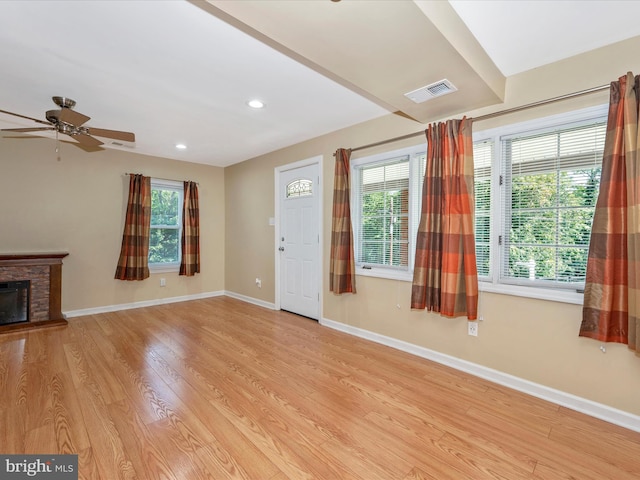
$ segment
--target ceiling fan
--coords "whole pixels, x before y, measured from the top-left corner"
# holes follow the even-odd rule
[[[56,135],[60,133],[68,135],[79,143],[85,147],[97,147],[105,143],[93,137],[95,136],[114,139],[129,142],[135,142],[135,134],[128,132],[111,130],[82,126],[91,118],[73,110],[76,103],[74,100],[65,97],[53,96],[52,101],[60,107],[60,110],[48,110],[45,115],[46,121],[3,110],[0,110],[0,113],[4,113],[33,121],[45,125],[44,127],[1,129],[0,131],[25,132],[48,131],[48,130],[55,131]]]

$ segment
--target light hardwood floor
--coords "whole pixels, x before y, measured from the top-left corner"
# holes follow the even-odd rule
[[[325,328],[311,320],[283,312],[275,312],[225,297],[215,298],[69,319],[69,326],[0,335],[0,453],[78,453],[80,478],[104,479],[216,479],[235,478],[263,480],[338,479],[382,480],[453,479],[640,479],[640,434],[620,428],[410,355]]]

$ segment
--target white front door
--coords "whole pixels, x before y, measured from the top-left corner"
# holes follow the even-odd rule
[[[294,313],[318,320],[320,311],[319,284],[320,259],[319,214],[321,192],[319,182],[319,163],[279,171],[279,230],[276,243],[279,257],[279,278],[280,308]]]

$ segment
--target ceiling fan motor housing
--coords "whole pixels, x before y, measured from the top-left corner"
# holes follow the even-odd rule
[[[48,121],[56,126],[59,122],[59,117],[60,111],[58,110],[48,110],[45,115],[47,120]]]

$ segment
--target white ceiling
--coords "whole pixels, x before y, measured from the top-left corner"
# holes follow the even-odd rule
[[[515,1],[501,0],[448,0],[455,10],[505,76],[509,76],[623,40],[640,35],[640,23],[637,18],[640,13],[640,1],[634,0],[519,0]]]
[[[86,124],[98,128],[130,131],[136,134],[134,152],[224,166],[387,113],[381,108],[261,43],[189,3],[181,1],[31,1],[0,1],[0,57],[3,61],[0,83],[0,109],[42,119],[46,110],[57,108],[50,99],[54,95],[72,98],[78,103],[74,109],[93,118]],[[1,126],[36,126],[31,122],[3,115]],[[245,102],[255,97],[262,99],[267,107],[259,112],[249,108]],[[175,150],[175,143],[187,144],[187,151]]]
[[[0,109],[44,120],[44,111],[55,108],[51,96],[66,96],[77,101],[76,110],[91,117],[89,127],[129,131],[136,133],[136,143],[117,148],[105,141],[106,147],[218,166],[226,166],[358,123],[397,111],[421,121],[448,110],[457,111],[500,102],[500,78],[640,34],[640,2],[572,1],[451,1],[452,10],[446,2],[384,0],[331,2],[327,0],[269,1],[108,1],[20,1],[0,0]],[[400,54],[405,44],[385,41],[389,51],[371,46],[388,31],[393,38],[410,46],[411,34],[430,28],[428,41],[441,42],[450,61],[466,68],[456,75],[445,70],[412,70],[416,52],[405,60]],[[496,73],[490,79],[476,73],[473,62],[453,48],[461,42],[433,27],[445,7],[456,13],[486,52]],[[445,74],[460,90],[425,107],[407,104],[403,93],[441,79]],[[331,43],[340,33],[327,22],[349,22],[355,34],[339,46]],[[33,122],[0,113],[0,128],[33,127]],[[245,102],[256,97],[267,103],[263,110],[251,110]],[[393,30],[415,21],[421,22],[400,37]],[[465,89],[472,98],[482,98],[482,104],[471,105],[465,96]],[[175,150],[175,143],[187,144],[186,151]],[[391,76],[376,84],[384,69]],[[0,141],[12,141],[12,133]]]

